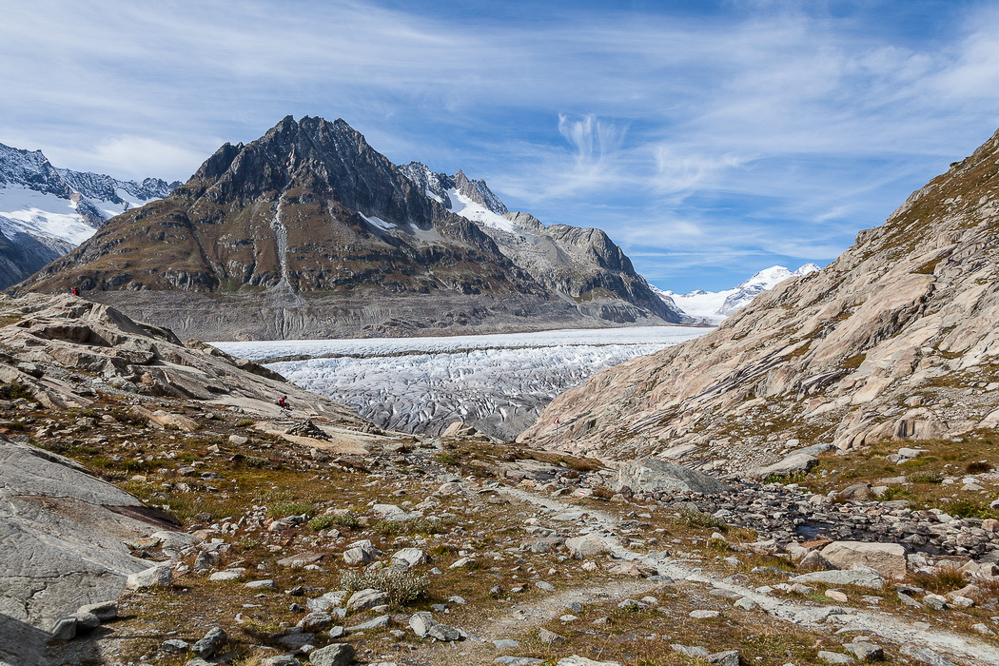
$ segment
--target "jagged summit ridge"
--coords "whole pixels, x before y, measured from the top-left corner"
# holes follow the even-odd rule
[[[563,438],[573,449],[629,458],[648,451],[722,469],[773,463],[792,444],[828,444],[848,448],[891,439],[912,440],[955,437],[980,429],[991,431],[999,422],[999,394],[989,389],[999,385],[999,337],[994,324],[999,316],[999,132],[973,154],[911,196],[882,226],[859,233],[855,245],[821,271],[778,284],[703,338],[609,370],[556,399],[521,439],[553,445],[552,420],[560,418]]]
[[[170,326],[185,335],[213,338],[400,334],[458,326],[482,331],[674,321],[682,319],[654,296],[623,253],[603,232],[556,225],[546,228],[528,215],[510,213],[483,181],[470,180],[461,172],[449,178],[418,164],[396,167],[344,121],[307,117],[297,121],[289,115],[253,143],[221,146],[186,183],[164,200],[115,218],[87,243],[47,268],[22,288],[50,291],[77,287],[96,299],[110,299],[133,315]],[[189,308],[190,293],[201,308]],[[516,250],[516,244],[541,250]]]

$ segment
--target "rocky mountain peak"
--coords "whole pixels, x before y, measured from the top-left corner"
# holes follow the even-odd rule
[[[187,182],[163,201],[115,219],[99,236],[41,272],[25,288],[60,291],[74,286],[127,309],[126,300],[134,302],[130,314],[169,325],[186,335],[217,339],[243,336],[290,337],[342,335],[346,326],[355,336],[392,330],[404,334],[428,327],[477,326],[485,330],[519,330],[597,322],[679,321],[678,316],[653,297],[621,251],[601,232],[563,228],[545,234],[545,251],[528,261],[506,244],[517,228],[503,204],[481,180],[437,174],[418,162],[399,168],[369,146],[363,136],[342,120],[286,117],[250,144],[222,145]],[[213,303],[195,323],[188,307],[179,322],[176,308],[163,310],[172,299],[189,300],[177,292],[202,292]]]

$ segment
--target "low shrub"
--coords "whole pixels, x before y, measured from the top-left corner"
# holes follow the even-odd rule
[[[389,568],[388,569],[370,570],[360,573],[349,571],[342,574],[340,586],[349,592],[372,588],[388,594],[388,603],[394,606],[402,606],[418,599],[426,595],[428,590],[428,576],[420,576],[408,571],[401,571]]]

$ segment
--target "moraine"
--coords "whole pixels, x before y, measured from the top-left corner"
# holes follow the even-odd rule
[[[543,408],[558,394],[605,368],[700,336],[711,329],[679,326],[657,326],[604,329],[575,329],[529,333],[447,337],[239,342],[212,343],[228,353],[260,361],[272,360],[267,366],[302,387],[344,403],[381,426],[415,433],[438,434],[452,422],[463,421],[496,438],[511,439],[537,418]],[[277,360],[296,356],[295,360]]]

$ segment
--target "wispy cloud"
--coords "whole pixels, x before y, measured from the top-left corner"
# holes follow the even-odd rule
[[[617,3],[482,4],[474,12],[427,2],[226,0],[208,3],[142,0],[126,3],[37,0],[6,6],[0,26],[0,71],[4,71],[4,95],[0,97],[0,142],[44,151],[65,167],[103,169],[120,176],[186,178],[222,141],[251,141],[286,114],[343,117],[394,161],[423,160],[436,169],[464,171],[487,180],[514,207],[525,208],[546,222],[601,226],[636,256],[636,266],[646,273],[677,274],[660,261],[676,261],[691,283],[719,287],[727,275],[683,263],[685,257],[747,273],[774,261],[827,261],[849,244],[858,229],[878,223],[913,189],[977,146],[999,123],[999,10],[975,3],[847,3],[834,16],[819,2],[646,3],[643,12],[619,9]]]

